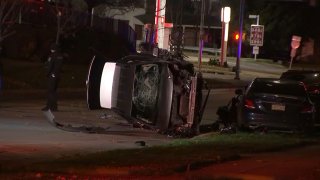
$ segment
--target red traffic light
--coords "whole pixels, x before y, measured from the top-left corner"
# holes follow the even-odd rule
[[[240,36],[239,33],[235,33],[234,38],[237,42],[238,41]]]

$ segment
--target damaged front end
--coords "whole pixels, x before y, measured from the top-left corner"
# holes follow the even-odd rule
[[[199,125],[201,120],[202,82],[202,78],[201,74],[195,72],[192,64],[184,60],[173,58],[169,56],[163,57],[157,57],[146,54],[138,54],[136,55],[131,55],[115,61],[107,59],[98,55],[94,56],[91,63],[88,75],[87,84],[87,101],[89,109],[107,108],[115,111],[137,126],[145,127],[157,130],[161,132],[172,132],[176,133],[183,132],[187,132],[191,134],[197,134],[199,130]]]

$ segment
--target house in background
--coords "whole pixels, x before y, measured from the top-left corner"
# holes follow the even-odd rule
[[[94,8],[94,15],[101,17],[106,17],[127,22],[136,33],[136,48],[141,42],[145,42],[153,44],[156,43],[161,48],[170,49],[171,42],[171,38],[177,34],[172,34],[173,26],[181,28],[183,46],[197,47],[199,42],[200,8],[201,1],[193,0],[189,1],[192,3],[183,3],[185,7],[181,8],[179,1],[161,0],[138,0],[134,7],[113,7],[102,5],[100,5]],[[208,0],[206,6],[204,26],[205,36],[205,47],[216,48],[220,48],[220,35],[221,31],[220,16],[220,7],[219,0]],[[174,18],[178,14],[182,15],[180,19]],[[179,11],[180,8],[184,10]]]
[[[144,36],[144,29],[145,23],[138,19],[137,17],[146,14],[147,5],[147,1],[145,0],[135,0],[136,3],[131,5],[125,6],[114,6],[106,5],[102,4],[94,8],[92,14],[99,17],[104,18],[110,18],[114,19],[114,23],[115,25],[118,21],[116,20],[120,20],[123,22],[127,23],[136,33],[136,46],[137,48],[140,43],[145,41]]]
[[[198,47],[199,43],[200,24],[201,14],[201,1],[196,0],[184,1],[181,3],[183,1],[157,0],[151,0],[153,1],[148,1],[146,14],[143,16],[137,17],[146,24],[149,24],[148,29],[145,29],[145,32],[149,32],[150,35],[150,28],[154,23],[153,27],[156,35],[157,31],[163,30],[162,34],[163,38],[163,48],[169,49],[173,42],[175,38],[182,38],[182,47]],[[205,38],[205,42],[204,46],[211,48],[220,48],[221,37],[221,31],[220,12],[221,6],[219,0],[207,0],[204,15],[205,15],[204,26]],[[154,3],[160,4],[159,10],[163,10],[164,8],[160,5],[165,3],[165,14],[166,15],[160,14],[164,12],[160,11],[158,18],[158,23],[155,17],[155,9],[157,9],[157,5]],[[157,23],[159,24],[157,27]]]

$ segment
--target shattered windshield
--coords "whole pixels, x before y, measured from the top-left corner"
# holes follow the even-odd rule
[[[144,65],[140,65],[136,66],[135,74],[134,79],[133,104],[133,113],[137,118],[141,118],[148,119],[152,117],[154,110],[156,107],[160,78],[160,70],[159,65],[155,64],[146,64]]]

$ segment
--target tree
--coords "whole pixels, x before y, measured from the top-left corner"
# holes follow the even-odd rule
[[[15,33],[13,27],[17,22],[21,11],[22,5],[22,0],[1,0],[0,3],[0,55],[2,51],[2,41],[9,36]]]
[[[260,15],[261,24],[265,25],[265,42],[263,48],[270,53],[285,51],[289,52],[290,48],[290,44],[292,35],[298,35],[303,37],[303,39],[311,38],[318,42],[319,40],[320,25],[317,23],[316,17],[319,17],[319,7],[313,7],[308,4],[310,3],[302,2],[284,2],[275,1],[271,2],[266,2],[260,6],[260,11],[255,12]],[[315,42],[316,53],[319,45]],[[249,24],[247,27],[249,28]]]
[[[184,37],[182,24],[192,24],[196,27],[200,25],[201,13],[201,1],[191,0],[179,0],[171,1],[167,0],[166,8],[167,10],[167,18],[168,22],[172,22],[173,23],[173,27],[171,32],[170,41],[170,50],[174,53],[172,54],[178,57],[183,56],[183,37]],[[211,13],[209,8],[206,8],[206,17],[209,17]],[[206,7],[209,7],[209,1],[207,0],[206,2],[208,6]],[[195,33],[199,32],[197,31],[199,30],[195,29]]]
[[[52,13],[56,16],[57,24],[57,30],[55,43],[60,45],[60,40],[62,35],[67,36],[70,34],[75,33],[79,25],[77,21],[78,16],[82,13],[80,12],[82,12],[87,10],[87,6],[83,0],[56,0],[53,2],[48,2],[48,6]]]
[[[172,2],[172,4],[169,9],[171,13],[170,12],[171,18],[171,22],[174,22],[169,41],[170,41],[170,51],[174,53],[172,54],[178,57],[182,55],[183,37],[182,21],[184,6],[183,0],[177,0],[179,1]],[[177,13],[172,13],[175,12]]]
[[[265,26],[264,46],[260,48],[269,55],[277,51],[290,51],[290,43],[292,35],[298,35],[304,38],[310,37],[315,39],[315,48],[318,49],[318,53],[320,54],[320,45],[316,43],[319,42],[319,38],[320,26],[317,22],[316,17],[319,17],[320,13],[319,5],[311,6],[312,4],[307,1],[301,0],[300,1],[296,0],[246,0],[244,19],[244,30],[249,38],[251,24],[255,24],[254,20],[248,18],[249,14],[256,14],[260,16],[260,24]],[[230,33],[237,31],[239,15],[239,1],[225,0],[220,2],[222,6],[230,6],[232,10],[231,17],[232,21],[230,23]],[[245,45],[249,46],[249,41],[244,41]]]

